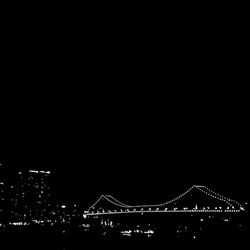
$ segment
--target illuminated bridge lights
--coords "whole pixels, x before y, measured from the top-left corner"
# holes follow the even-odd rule
[[[238,213],[242,211],[238,210],[154,210],[148,211],[144,210],[143,213],[221,213],[225,212]],[[137,211],[132,210],[130,211],[117,212],[111,211],[103,212],[101,213],[97,212],[93,212],[93,211],[89,213],[85,214],[84,215],[84,216],[97,215],[107,215],[124,214],[141,213],[142,213],[142,210],[135,210]]]
[[[194,185],[184,193],[172,200],[161,204],[151,205],[143,205],[131,206],[120,202],[110,195],[103,195],[90,207],[88,211],[85,215],[95,215],[98,213],[99,215],[114,214],[142,213],[140,212],[147,213],[216,213],[229,212],[236,213],[244,210],[244,208],[237,202],[233,200],[218,194],[203,186]],[[181,199],[193,190],[198,190],[202,194],[216,201],[222,202],[227,205],[226,209],[221,206],[211,206],[200,208],[197,203],[193,208],[187,206],[181,207],[176,206]],[[105,209],[105,203],[116,207],[116,209]],[[175,207],[171,208],[169,207],[172,203]],[[101,214],[99,211],[101,207],[103,207]]]

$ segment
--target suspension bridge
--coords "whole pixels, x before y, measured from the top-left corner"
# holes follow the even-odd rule
[[[194,185],[185,192],[171,200],[164,203],[152,205],[138,205],[134,206],[123,203],[116,199],[111,195],[103,195],[85,212],[84,217],[99,216],[106,215],[125,214],[129,214],[160,213],[239,213],[245,210],[243,206],[236,201],[219,194],[204,186]]]

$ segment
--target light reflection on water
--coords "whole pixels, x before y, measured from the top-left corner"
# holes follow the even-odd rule
[[[150,237],[154,234],[154,230],[141,230],[137,229],[133,230],[129,229],[131,230],[122,230],[121,233],[123,236],[127,236],[131,237],[132,235],[136,235],[136,234],[140,235],[144,235],[145,236]]]

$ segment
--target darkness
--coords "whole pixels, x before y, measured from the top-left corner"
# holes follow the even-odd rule
[[[15,112],[11,112],[11,119],[4,122],[3,131],[2,149],[4,163],[2,167],[14,169],[51,169],[54,176],[60,199],[65,200],[80,200],[86,207],[102,194],[109,193],[128,203],[151,203],[165,201],[184,191],[194,184],[206,185],[216,191],[241,201],[246,199],[245,194],[247,188],[245,126],[245,117],[240,107],[227,103],[214,102],[205,104],[201,101],[196,100],[193,106],[184,101],[168,99],[152,100],[150,104],[135,94],[135,99],[126,104],[126,100],[114,101],[109,107],[102,98],[91,99],[96,104],[90,106],[84,105],[84,101],[76,105],[70,102],[66,105],[68,109],[64,108],[64,103],[56,97],[51,97],[50,101],[34,100],[29,102],[24,109],[20,104],[14,107]]]
[[[183,22],[176,28],[162,35],[153,27],[149,30],[140,29],[140,33],[120,27],[115,34],[111,29],[101,34],[102,28],[100,22],[93,28],[80,34],[75,26],[63,29],[55,28],[56,32],[42,28],[41,23],[34,26],[28,25],[20,27],[18,23],[14,23],[8,31],[13,35],[6,38],[5,86],[0,92],[1,100],[1,157],[3,164],[0,168],[17,169],[51,169],[54,176],[59,200],[77,200],[87,208],[102,194],[111,194],[127,204],[156,203],[168,200],[183,192],[193,184],[205,185],[217,192],[245,203],[247,186],[247,101],[244,89],[238,85],[245,82],[245,55],[241,45],[244,38],[238,27],[223,28],[223,34],[218,30],[207,27],[188,29]]]

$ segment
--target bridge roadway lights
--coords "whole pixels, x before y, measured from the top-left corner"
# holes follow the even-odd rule
[[[87,216],[95,216],[106,215],[125,214],[131,214],[136,213],[140,214],[149,213],[238,213],[242,211],[243,210],[135,210],[137,211],[132,210],[130,211],[112,212],[113,211],[103,212],[102,213],[96,212],[96,213],[94,212],[86,214],[84,215]]]
[[[88,210],[87,215],[102,215],[111,214],[142,213],[140,212],[149,213],[185,213],[197,213],[202,212],[200,213],[215,212],[213,213],[230,212],[234,213],[244,211],[244,207],[234,200],[230,199],[215,192],[204,186],[194,185],[182,194],[175,198],[167,202],[159,204],[152,205],[148,205],[130,206],[120,202],[110,195],[102,195]],[[188,207],[185,207],[178,209],[176,202],[181,200],[185,196],[191,193],[192,195],[192,192],[196,192],[194,194],[202,195],[208,197],[213,200],[224,204],[228,209],[224,210],[221,205],[217,203],[216,206],[199,208],[196,203],[195,208],[188,209]],[[116,209],[109,210],[105,209],[104,211],[105,205],[109,205],[115,206]],[[169,211],[165,206],[172,207]]]

